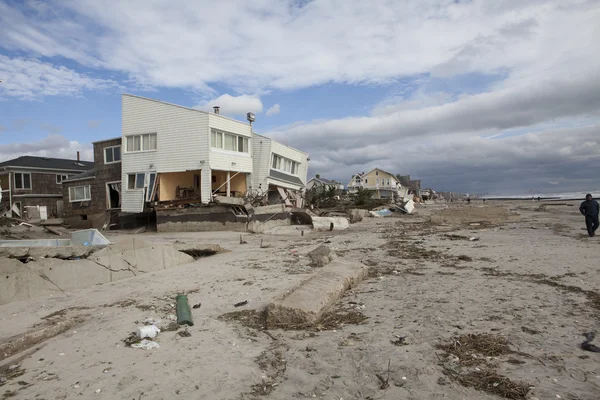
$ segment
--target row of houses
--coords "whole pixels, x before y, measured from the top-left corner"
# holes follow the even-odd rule
[[[101,227],[111,222],[110,215],[141,214],[152,211],[180,207],[184,204],[207,204],[212,202],[215,196],[234,197],[249,194],[266,197],[272,203],[284,202],[288,205],[300,206],[300,194],[307,184],[308,154],[252,132],[253,116],[249,114],[248,122],[242,122],[220,115],[218,106],[212,113],[124,93],[122,97],[122,136],[93,143],[94,162],[89,162],[26,156],[0,163],[1,210],[21,216],[28,207],[43,206],[50,215],[63,216],[72,226],[87,227]]]
[[[318,187],[334,188],[341,191],[345,190],[350,194],[356,193],[361,189],[369,190],[373,192],[373,197],[379,199],[392,199],[404,197],[409,194],[413,194],[420,195],[420,181],[416,180],[411,180],[409,176],[402,176],[398,177],[395,175],[379,168],[375,168],[367,173],[360,173],[354,174],[346,187],[342,184],[336,181],[323,178],[318,174],[307,182],[307,188]]]

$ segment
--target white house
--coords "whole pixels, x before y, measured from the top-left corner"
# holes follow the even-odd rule
[[[122,98],[122,192],[121,211],[135,213],[143,211],[149,202],[158,202],[162,205],[175,205],[185,203],[210,203],[215,195],[228,196],[241,196],[249,192],[268,191],[271,201],[290,199],[295,191],[301,191],[306,183],[308,155],[260,135],[253,134],[251,125],[220,115],[218,108],[212,113],[132,95],[124,94]]]
[[[280,199],[287,200],[286,204],[291,205],[305,188],[307,181],[308,162],[309,158],[307,153],[277,142],[267,137],[253,133],[253,159],[254,169],[251,189],[253,193],[268,193],[269,203],[277,203]]]
[[[253,168],[252,155],[252,132],[250,123],[240,122],[218,114],[207,112],[132,95],[124,94],[122,98],[122,183],[122,212],[141,212],[148,201],[173,202],[188,202],[192,200],[208,204],[212,199],[213,194],[232,196],[246,192],[250,182]]]

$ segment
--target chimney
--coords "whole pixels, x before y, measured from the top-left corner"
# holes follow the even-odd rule
[[[215,106],[213,107],[214,111],[214,115],[215,114],[219,115],[220,111],[220,107],[219,106]]]
[[[77,160],[79,163],[80,159],[80,153],[81,152],[77,151]]]
[[[320,174],[317,174],[315,175],[316,179],[320,179]]]

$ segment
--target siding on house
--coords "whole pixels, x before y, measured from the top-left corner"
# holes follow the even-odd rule
[[[245,137],[249,139],[249,152],[245,153],[221,150],[211,148],[210,155],[210,168],[214,170],[231,171],[238,171],[246,173],[253,173],[252,150],[252,137],[251,126],[247,123],[236,121],[220,115],[208,113],[208,132],[207,137],[210,145],[210,135],[213,129]]]
[[[267,191],[267,178],[270,170],[271,162],[271,139],[254,133],[252,138],[253,156],[253,176],[252,183],[253,189],[258,190]]]

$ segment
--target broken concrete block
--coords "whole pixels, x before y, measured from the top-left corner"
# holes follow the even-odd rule
[[[214,200],[217,204],[223,205],[242,206],[244,205],[244,199],[240,197],[232,197],[220,196],[216,196],[215,195]]]
[[[336,258],[336,255],[329,246],[321,245],[308,253],[308,256],[311,260],[311,265],[315,267],[323,267],[331,261]]]
[[[349,222],[352,223],[360,222],[364,218],[369,217],[369,212],[368,210],[358,209],[351,209],[347,211],[347,213],[349,218]]]
[[[368,275],[368,268],[362,264],[337,258],[326,268],[321,271],[272,302],[267,309],[267,328],[285,328],[292,329],[316,324],[324,313],[349,289],[355,286]]]
[[[331,230],[331,224],[333,224],[333,230],[343,230],[349,228],[349,222],[347,218],[339,217],[312,217],[312,222],[314,230],[319,231],[327,231]]]

